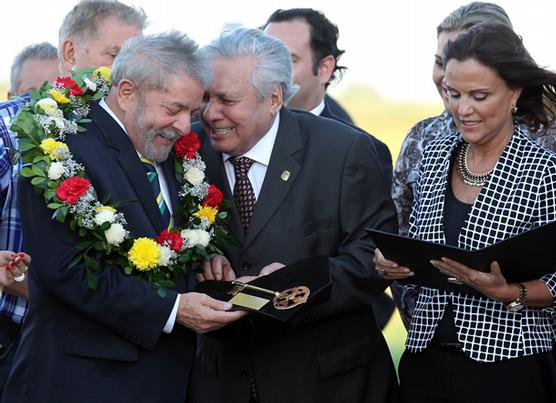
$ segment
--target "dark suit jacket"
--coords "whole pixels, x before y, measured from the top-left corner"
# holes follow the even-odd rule
[[[374,136],[366,132],[360,128],[354,125],[352,121],[347,121],[343,118],[335,113],[333,107],[335,101],[327,95],[325,98],[325,107],[319,116],[339,121],[346,124],[355,129],[369,136],[373,142],[378,155],[380,164],[386,179],[387,186],[391,188],[392,184],[393,168],[391,155],[386,144],[381,141]],[[373,303],[373,307],[377,321],[381,329],[385,328],[395,310],[395,304],[392,298],[387,294],[383,292]]]
[[[380,166],[386,178],[387,186],[391,189],[393,170],[392,157],[387,145],[371,134],[356,126],[351,121],[347,121],[341,117],[335,114],[325,97],[325,107],[321,113],[320,116],[339,121],[348,125],[353,128],[366,134],[371,138],[378,154]]]
[[[3,399],[4,403],[45,402],[67,403],[86,402],[95,403],[104,402],[133,403],[184,402],[189,369],[194,349],[195,335],[176,324],[171,335],[161,332],[172,310],[177,292],[169,289],[166,298],[161,298],[147,282],[125,275],[116,267],[105,267],[97,274],[98,288],[94,290],[88,288],[83,267],[68,269],[68,264],[76,255],[77,236],[68,226],[51,219],[52,211],[46,208],[43,198],[35,194],[28,180],[21,183],[21,215],[24,229],[26,249],[33,258],[29,273],[30,306],[21,341]],[[122,129],[98,104],[93,104],[90,115],[93,122],[87,125],[87,133],[69,136],[66,140],[76,160],[83,164],[100,200],[110,194],[110,202],[136,200],[122,208],[133,237],[146,236],[155,237],[163,228],[163,222],[143,167],[132,144]],[[164,168],[175,212],[178,206],[177,186],[171,165],[167,163]],[[183,290],[186,285],[184,279],[178,288]]]
[[[199,389],[206,396],[198,398],[198,402],[246,403],[248,398],[250,374],[254,374],[261,403],[362,402],[391,402],[398,386],[388,349],[370,308],[372,296],[382,293],[387,285],[376,275],[372,266],[373,245],[363,229],[370,226],[396,232],[395,211],[377,161],[375,149],[369,137],[353,130],[345,125],[302,112],[293,112],[283,108],[280,114],[280,124],[267,172],[248,231],[244,235],[235,206],[231,212],[230,229],[239,240],[239,245],[225,250],[238,276],[258,274],[261,268],[273,262],[289,264],[309,256],[330,255],[330,268],[333,287],[330,301],[309,310],[291,323],[285,325],[251,315],[228,328],[226,332],[203,338],[203,353]],[[225,175],[221,154],[213,151],[206,137],[202,136],[208,178],[225,192],[225,197],[234,200]],[[287,169],[290,173],[289,180],[282,180],[281,175]],[[206,397],[207,392],[216,392],[217,396]]]
[[[330,95],[326,94],[324,100],[325,98],[325,103],[329,109],[332,114],[336,116],[341,120],[353,125],[354,124],[353,120],[346,110],[333,98]]]

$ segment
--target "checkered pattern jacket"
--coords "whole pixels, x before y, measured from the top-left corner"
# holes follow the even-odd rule
[[[477,250],[538,226],[556,220],[556,155],[537,144],[521,128],[516,128],[513,137],[498,161],[487,184],[483,188],[473,205],[469,216],[459,234],[458,246],[468,250]],[[447,305],[451,301],[453,305],[456,330],[464,352],[475,361],[491,362],[549,351],[554,337],[551,318],[552,308],[527,307],[517,312],[509,311],[503,303],[487,298],[422,287],[418,297],[405,348],[412,352],[422,352],[430,342]],[[420,180],[410,221],[409,236],[442,244],[446,243],[443,224],[444,203],[450,164],[457,146],[461,140],[461,135],[456,132],[444,135],[431,143],[425,150],[420,171]],[[556,273],[542,277],[552,295],[556,297]]]

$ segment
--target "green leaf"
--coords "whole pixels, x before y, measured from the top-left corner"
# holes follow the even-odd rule
[[[131,266],[125,266],[123,269],[125,274],[130,275],[131,275],[133,270]]]
[[[67,214],[67,206],[63,206],[55,211],[54,215],[57,221],[61,222],[61,223],[65,222],[65,221]]]
[[[99,271],[100,269],[100,267],[97,261],[89,256],[88,255],[84,255],[84,259],[86,267],[91,270],[95,271]]]
[[[61,203],[53,202],[54,203],[49,203],[47,206],[48,208],[53,209],[57,209],[63,206],[65,206]],[[34,179],[36,179],[35,177]]]
[[[96,241],[93,246],[96,251],[102,252],[104,249],[104,244],[103,242],[99,240],[100,241]]]
[[[44,177],[46,176],[45,172],[37,165],[33,165],[31,168],[33,173],[35,176]]]
[[[83,258],[83,255],[79,255],[72,260],[68,266],[69,270],[70,269],[78,265]]]
[[[20,171],[20,175],[24,177],[30,177],[34,176],[33,170],[29,167],[23,167]]]
[[[217,216],[221,219],[224,220],[228,217],[228,213],[226,211],[223,211],[219,212]]]
[[[77,241],[76,248],[79,249],[86,249],[93,245],[93,241],[87,240],[83,240],[78,242]]]
[[[31,183],[36,186],[41,184],[45,182],[47,179],[48,178],[40,177],[34,177],[33,179],[32,177]]]
[[[97,289],[98,281],[96,277],[92,271],[87,268],[86,269],[86,275],[87,283],[88,287],[94,290],[96,290]]]
[[[86,132],[87,130],[84,128],[80,126],[77,126],[77,132],[82,133]]]
[[[37,145],[27,140],[21,140],[19,144],[19,147],[20,151],[25,152],[33,149],[37,147]]]

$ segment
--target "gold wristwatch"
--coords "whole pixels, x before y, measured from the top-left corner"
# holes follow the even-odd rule
[[[519,290],[519,294],[517,299],[513,301],[508,304],[507,305],[508,310],[513,311],[518,311],[522,309],[525,305],[525,304],[527,297],[527,289],[525,285],[526,284],[520,283],[518,284]]]

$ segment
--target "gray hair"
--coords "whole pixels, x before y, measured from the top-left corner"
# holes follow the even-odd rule
[[[57,49],[51,44],[47,42],[41,42],[43,43],[33,44],[27,46],[17,54],[12,63],[10,74],[10,94],[17,94],[21,81],[21,68],[25,61],[32,59],[42,60],[57,59]]]
[[[283,102],[286,103],[295,93],[299,87],[293,83],[293,66],[290,52],[282,42],[272,37],[266,35],[259,29],[237,28],[231,31],[222,33],[217,39],[202,49],[205,55],[211,60],[219,57],[228,59],[240,56],[251,56],[254,60],[254,70],[251,81],[261,98],[269,98],[276,85],[280,85],[283,92]]]
[[[512,24],[509,17],[503,8],[496,4],[485,2],[473,2],[460,7],[448,15],[437,27],[437,36],[444,32],[450,32],[463,31],[482,23],[497,23],[505,25],[513,29]]]
[[[115,59],[112,68],[111,79],[115,87],[124,79],[131,80],[140,92],[147,90],[158,90],[167,91],[170,83],[170,78],[181,74],[185,74],[205,87],[209,80],[206,62],[196,43],[185,34],[177,31],[168,31],[170,32],[132,38],[125,43]]]
[[[113,18],[122,23],[128,25],[134,25],[144,30],[147,23],[147,18],[145,12],[140,8],[136,8],[126,5],[115,0],[82,0],[66,15],[59,30],[59,48],[61,53],[62,45],[65,40],[71,37],[81,40],[86,40],[90,38],[94,38],[97,34],[100,22],[107,18]]]

